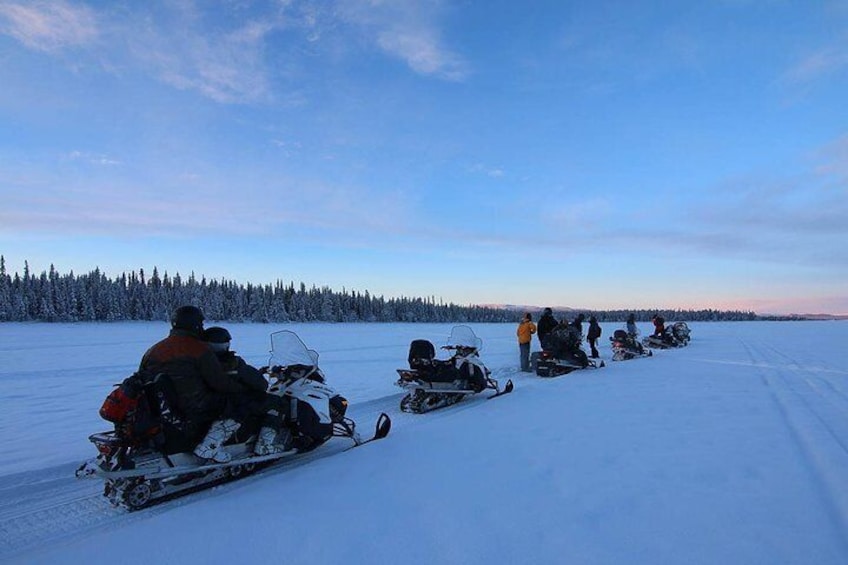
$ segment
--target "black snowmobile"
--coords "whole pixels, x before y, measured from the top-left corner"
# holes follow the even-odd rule
[[[496,392],[488,397],[492,398],[511,392],[514,388],[510,379],[501,390],[497,381],[491,378],[489,369],[485,367],[478,354],[483,341],[476,336],[469,326],[455,326],[447,343],[442,349],[452,351],[452,356],[446,360],[437,359],[434,346],[430,341],[421,339],[411,341],[408,358],[409,369],[397,369],[399,377],[395,385],[411,391],[401,399],[400,407],[403,412],[423,413],[454,404],[471,395],[478,394],[488,389]]]
[[[595,369],[606,366],[603,360],[590,358],[581,347],[583,337],[577,329],[569,325],[560,325],[555,328],[546,336],[542,344],[543,350],[537,355],[532,356],[536,374],[541,377],[557,377],[580,369]]]
[[[100,453],[97,457],[83,463],[76,472],[78,478],[100,477],[105,480],[104,494],[114,505],[136,510],[156,501],[239,477],[279,460],[294,457],[315,449],[333,437],[351,438],[355,447],[386,436],[392,424],[386,413],[379,416],[373,438],[362,440],[353,421],[346,416],[347,401],[327,385],[317,363],[318,353],[306,347],[297,335],[288,330],[271,334],[272,354],[266,374],[271,382],[267,393],[290,399],[296,419],[287,423],[291,449],[267,455],[254,455],[257,433],[237,433],[223,446],[232,459],[224,464],[198,458],[192,451],[194,445],[187,441],[181,427],[183,425],[165,375],[134,384],[129,378],[111,394],[104,406],[114,397],[131,405],[128,417],[115,425],[115,430],[93,434],[90,439]]]
[[[635,336],[631,336],[626,330],[622,329],[614,330],[614,334],[609,338],[611,342],[611,348],[613,353],[612,358],[613,361],[619,361],[628,360],[641,357],[647,357],[652,356],[652,351],[646,348],[637,340]]]

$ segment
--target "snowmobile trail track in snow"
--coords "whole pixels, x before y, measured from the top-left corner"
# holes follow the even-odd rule
[[[236,480],[225,481],[205,489],[161,501],[135,512],[113,506],[103,495],[104,482],[98,479],[78,479],[73,474],[79,462],[55,467],[0,477],[0,562],[4,563],[20,554],[45,546],[124,526],[129,523],[213,496],[218,496],[274,475],[286,472],[322,459],[341,454],[353,445],[352,441],[336,438],[317,449],[293,458],[285,459]],[[365,424],[357,427],[367,439],[371,438],[371,425],[382,411],[381,407],[389,403],[396,404],[398,395],[364,403],[367,409],[355,405],[354,409]]]
[[[12,475],[13,481],[0,481],[0,562],[40,546],[83,537],[87,534],[123,526],[134,521],[212,496],[224,494],[240,485],[247,485],[257,480],[293,469],[343,452],[347,446],[341,440],[325,447],[259,470],[238,480],[223,482],[210,488],[159,502],[136,512],[112,506],[102,494],[103,482],[95,479],[79,480],[74,477],[72,466],[60,467],[68,473],[49,482],[37,479],[44,471]],[[10,489],[18,493],[9,497],[5,482],[15,482]],[[21,478],[30,477],[29,482]]]
[[[845,478],[848,474],[848,400],[844,394],[823,394],[819,383],[810,379],[808,369],[789,356],[767,343],[743,342],[743,346],[757,370],[762,383],[767,389],[777,411],[800,455],[799,461],[804,467],[821,501],[831,518],[830,522],[839,533],[848,531],[848,492],[845,488]],[[776,365],[765,362],[776,357],[786,360],[785,364]],[[848,552],[848,538],[840,536],[845,547]]]

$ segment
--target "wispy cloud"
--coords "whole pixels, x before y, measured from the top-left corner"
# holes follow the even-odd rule
[[[107,155],[74,150],[67,154],[65,158],[71,161],[79,161],[94,165],[107,166],[116,166],[122,164],[119,160],[113,158]]]
[[[339,3],[338,10],[345,21],[361,28],[373,43],[388,55],[403,60],[415,73],[456,81],[464,79],[468,72],[467,64],[462,58],[447,47],[442,37],[438,23],[443,9],[441,1],[406,0],[391,2],[379,0],[359,0]]]
[[[304,103],[297,78],[307,62],[311,66],[325,59],[357,57],[363,48],[373,48],[402,61],[415,73],[447,80],[460,80],[467,74],[464,60],[447,48],[440,32],[441,3],[416,0],[385,2],[377,0],[346,0],[333,3],[306,0],[299,2],[285,1],[247,5],[227,3],[222,6],[188,0],[161,4],[131,4],[128,11],[97,11],[83,4],[73,4],[64,0],[23,2],[18,0],[0,0],[0,32],[15,38],[30,49],[58,55],[68,48],[90,48],[88,54],[103,69],[118,73],[136,63],[161,82],[181,90],[194,91],[221,104],[250,104],[274,101],[291,105]]]
[[[564,226],[570,226],[585,225],[592,226],[601,224],[614,208],[614,204],[608,199],[603,197],[574,200],[569,199],[562,203],[550,203],[539,212],[541,221],[552,230],[560,230]]]
[[[97,19],[93,10],[84,5],[74,5],[61,0],[54,1],[0,2],[0,32],[13,37],[31,49],[46,52],[56,52],[66,48],[85,45],[94,41],[98,35]]]
[[[270,97],[269,71],[263,58],[264,39],[275,27],[273,21],[244,21],[232,29],[221,30],[204,27],[191,4],[184,4],[182,10],[154,20],[147,26],[137,27],[133,21],[125,24],[131,26],[127,35],[130,51],[137,60],[141,61],[163,82],[181,90],[195,90],[204,96],[221,103],[249,103],[266,100]]]
[[[477,174],[482,174],[494,178],[498,178],[503,177],[505,173],[503,169],[499,167],[492,167],[485,165],[481,163],[477,163],[469,167],[469,172]]]
[[[316,182],[287,180],[260,175],[264,184],[194,171],[184,171],[169,178],[134,180],[111,178],[107,180],[87,178],[85,182],[48,175],[14,175],[4,179],[3,205],[0,209],[0,231],[15,233],[49,233],[67,236],[94,234],[114,236],[150,235],[180,237],[188,233],[241,236],[264,236],[286,234],[335,244],[344,241],[369,241],[377,244],[382,238],[406,234],[413,214],[408,199],[399,191],[381,191],[359,186],[333,186]],[[98,164],[104,157],[81,152],[73,152],[63,157],[67,160]]]
[[[805,56],[792,67],[784,73],[783,80],[791,84],[797,84],[804,85],[848,69],[848,40],[844,40],[839,43],[827,46]]]
[[[817,157],[820,161],[816,168],[816,172],[827,179],[832,179],[836,182],[835,187],[843,193],[848,199],[848,133],[823,148],[817,153]]]

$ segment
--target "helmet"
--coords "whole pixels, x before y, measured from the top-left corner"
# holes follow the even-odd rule
[[[229,350],[231,339],[231,335],[227,329],[217,326],[204,329],[203,336],[203,340],[206,341],[215,352],[225,352]]]
[[[203,330],[203,325],[204,317],[202,312],[199,308],[189,305],[179,307],[172,312],[171,319],[171,324],[173,329],[181,329],[191,331],[199,335]]]
[[[546,315],[552,315],[552,309],[549,307],[545,307],[543,313]]]

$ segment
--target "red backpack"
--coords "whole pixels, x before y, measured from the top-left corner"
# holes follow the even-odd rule
[[[99,413],[102,418],[115,424],[115,429],[119,436],[129,440],[137,441],[155,436],[161,429],[158,421],[151,412],[147,391],[151,381],[138,373],[129,376],[111,392],[104,401],[100,409]]]

